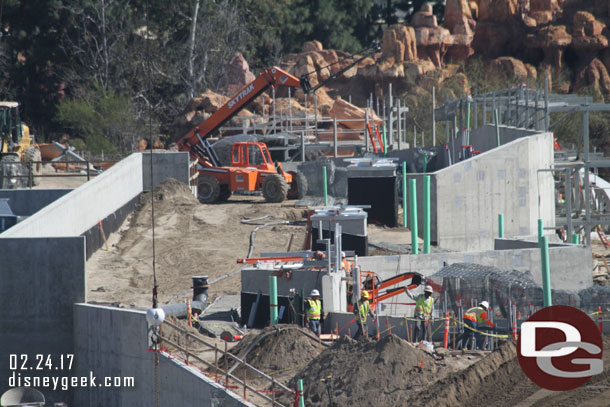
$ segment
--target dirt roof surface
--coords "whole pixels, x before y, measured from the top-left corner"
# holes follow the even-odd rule
[[[287,201],[282,204],[268,204],[259,196],[248,197],[240,196],[231,197],[228,203],[208,205],[199,203],[187,186],[174,179],[168,179],[154,189],[155,233],[155,266],[159,290],[159,303],[164,304],[175,295],[192,287],[191,277],[197,275],[208,275],[210,280],[238,270],[236,259],[247,257],[250,233],[256,226],[240,223],[243,217],[251,218],[272,215],[262,222],[285,220],[290,221],[303,220],[303,210],[288,206],[295,201]],[[152,256],[152,204],[150,193],[146,193],[141,196],[139,205],[123,224],[120,230],[109,237],[107,251],[103,248],[97,251],[87,262],[87,301],[106,303],[119,303],[127,307],[150,307],[153,283]],[[286,251],[291,234],[294,234],[293,249],[300,250],[305,234],[305,226],[277,225],[261,229],[255,234],[253,256],[257,256],[261,251]],[[236,274],[212,285],[210,289],[210,298],[222,294],[238,294],[241,290],[240,274]]]

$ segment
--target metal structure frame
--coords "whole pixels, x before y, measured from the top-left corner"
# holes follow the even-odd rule
[[[555,174],[556,184],[559,190],[563,190],[566,198],[565,203],[556,200],[557,213],[564,213],[564,217],[557,217],[554,229],[567,229],[568,239],[574,230],[585,231],[585,244],[591,245],[590,232],[598,225],[610,225],[610,214],[604,214],[605,210],[600,210],[602,205],[594,205],[599,209],[592,211],[592,189],[589,177],[584,175],[587,171],[597,173],[597,168],[610,168],[610,160],[597,153],[591,153],[589,134],[589,116],[591,112],[610,112],[610,104],[592,102],[590,97],[567,94],[550,94],[549,89],[548,77],[545,77],[544,89],[531,88],[525,83],[517,87],[478,95],[476,91],[473,97],[469,95],[446,103],[434,109],[433,120],[438,121],[445,121],[445,143],[457,140],[459,129],[465,129],[465,110],[471,106],[473,114],[472,127],[477,128],[480,124],[495,124],[494,111],[498,110],[498,122],[502,125],[547,132],[574,114],[581,114],[582,127],[579,133],[579,146],[574,150],[556,150],[553,168],[540,171],[551,171]],[[551,114],[562,114],[558,119],[551,121]],[[482,109],[482,119],[479,118],[479,105]],[[581,198],[581,173],[583,173]],[[572,205],[575,200],[579,205]]]

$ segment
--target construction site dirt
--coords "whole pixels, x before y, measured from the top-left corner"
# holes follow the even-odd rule
[[[432,405],[437,406],[485,405],[510,406],[574,405],[587,406],[610,405],[610,377],[607,372],[596,376],[583,387],[569,392],[555,393],[542,390],[526,378],[518,364],[514,344],[507,342],[491,353],[428,352],[394,335],[385,336],[378,342],[372,339],[353,340],[345,336],[328,347],[298,329],[285,329],[281,327],[262,330],[249,330],[241,343],[228,345],[233,353],[288,387],[295,389],[297,379],[303,379],[306,406]],[[305,208],[296,208],[293,200],[278,204],[264,203],[261,196],[233,196],[228,203],[208,205],[199,203],[187,186],[174,180],[168,180],[155,189],[152,202],[150,193],[143,194],[139,205],[118,232],[108,236],[108,246],[97,251],[87,262],[87,301],[137,308],[150,308],[153,282],[151,213],[153,204],[155,213],[155,270],[159,287],[159,304],[191,297],[192,275],[208,275],[210,281],[237,271],[236,259],[246,257],[250,246],[250,234],[256,226],[242,223],[242,219],[274,216],[273,221],[305,221]],[[292,235],[293,250],[299,250],[305,238],[305,225],[285,224],[260,229],[255,236],[252,255],[256,256],[262,252],[286,251]],[[210,299],[223,295],[239,294],[241,286],[240,274],[236,273],[210,286]],[[392,230],[374,226],[369,231],[381,241],[391,240]],[[204,347],[190,349],[212,363],[215,354]],[[604,337],[604,363],[609,364],[610,337]],[[294,394],[279,394],[278,398],[285,405],[293,405]],[[268,382],[252,378],[252,385],[268,390]],[[222,350],[225,344],[219,339],[202,337]],[[196,329],[179,320],[180,327],[200,336]],[[202,364],[199,368],[213,378],[213,373]],[[179,335],[174,333],[169,339],[182,343]]]

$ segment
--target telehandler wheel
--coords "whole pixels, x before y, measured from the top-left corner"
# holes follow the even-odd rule
[[[292,175],[293,179],[288,192],[288,199],[303,199],[307,192],[308,188],[308,184],[307,179],[304,174],[291,171],[290,174]]]
[[[25,164],[26,168],[30,168],[29,166],[29,162],[32,161],[32,165],[33,173],[34,177],[32,177],[32,182],[35,186],[40,184],[40,180],[37,176],[41,175],[42,171],[41,154],[40,150],[36,147],[32,146],[25,151],[25,160],[26,160]]]
[[[200,174],[198,178],[198,198],[200,202],[205,203],[213,203],[217,201],[219,197],[220,193],[220,186],[218,180],[212,176],[208,174]]]
[[[262,192],[264,197],[267,202],[272,202],[272,203],[284,201],[286,199],[288,190],[288,186],[285,180],[281,175],[277,174],[271,174],[266,176],[263,182],[262,187]]]

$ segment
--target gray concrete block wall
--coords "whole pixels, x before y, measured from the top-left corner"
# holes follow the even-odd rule
[[[142,166],[142,155],[138,153],[130,156],[116,164],[107,171],[57,200],[39,211],[33,216],[2,233],[0,237],[41,237],[74,236],[80,235],[114,212],[142,192],[143,185]]]
[[[85,301],[85,253],[83,236],[63,238],[16,238],[0,239],[0,251],[3,255],[0,268],[0,341],[0,395],[8,389],[8,379],[12,373],[9,369],[9,354],[26,354],[31,362],[35,361],[35,354],[51,355],[55,362],[60,355],[73,353],[73,329],[72,308],[74,303]],[[47,389],[42,389],[48,402],[63,401],[71,405],[71,393],[53,392]],[[33,371],[34,375],[57,377],[56,372]],[[21,373],[25,376],[32,374],[29,370]]]
[[[71,189],[51,189],[47,190],[41,189],[16,189],[14,190],[0,190],[0,199],[4,198],[9,199],[9,204],[14,214],[18,216],[30,216],[63,196],[71,191]]]
[[[490,151],[461,162],[432,174],[435,178],[436,191],[437,243],[443,248],[462,251],[483,250],[493,249],[493,238],[498,236],[498,214],[504,214],[505,237],[518,236],[537,233],[537,218],[542,217],[545,225],[553,225],[555,220],[554,205],[554,184],[551,172],[538,172],[539,169],[550,168],[553,162],[553,137],[551,133],[539,133],[528,137],[523,137]],[[541,205],[538,209],[539,197]]]
[[[277,277],[277,292],[278,296],[289,296],[291,288],[297,288],[297,295],[303,287],[305,291],[305,295],[308,296],[312,289],[317,289],[322,293],[322,278],[326,271],[300,271],[296,270],[291,273],[290,279],[283,277]],[[269,295],[269,277],[272,275],[270,270],[242,269],[241,276],[242,292],[256,294],[260,291],[262,295]]]
[[[98,306],[87,304],[75,304],[74,309],[74,345],[75,363],[74,374],[78,376],[88,376],[92,374],[100,380],[104,377],[133,377],[135,386],[131,388],[78,388],[74,390],[74,405],[85,407],[111,406],[116,407],[147,407],[155,405],[155,366],[154,353],[148,351],[147,331],[148,327],[143,311],[130,310]],[[218,385],[196,370],[159,354],[158,382],[159,406],[165,406],[253,406],[237,396]]]
[[[153,171],[152,176],[154,183],[153,188],[169,177],[177,179],[179,181],[189,185],[189,153],[185,152],[153,152],[154,161],[153,162]],[[150,160],[151,156],[150,152],[142,152],[142,159],[143,189],[146,191],[151,190],[151,171]]]

